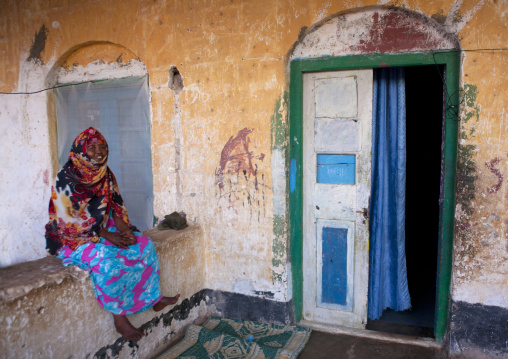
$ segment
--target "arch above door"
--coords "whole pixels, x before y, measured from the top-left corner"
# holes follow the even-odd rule
[[[328,57],[381,53],[388,54],[459,50],[460,44],[455,35],[446,32],[445,28],[433,19],[421,14],[407,9],[379,6],[376,6],[345,11],[331,16],[315,24],[305,31],[299,40],[293,47],[289,55],[289,60]]]

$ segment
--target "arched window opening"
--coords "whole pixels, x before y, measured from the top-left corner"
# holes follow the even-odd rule
[[[148,78],[144,76],[107,80],[101,80],[56,88],[57,127],[58,137],[58,153],[60,166],[66,162],[72,142],[78,134],[89,127],[95,127],[103,134],[108,142],[109,150],[108,165],[115,175],[123,198],[129,213],[130,221],[142,231],[152,227],[153,223],[153,198],[151,156],[149,99]]]

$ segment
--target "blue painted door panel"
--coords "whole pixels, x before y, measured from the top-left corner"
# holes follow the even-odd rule
[[[356,155],[343,155],[321,154],[317,154],[317,183],[340,184],[355,184],[356,162]]]
[[[347,253],[347,235],[348,229],[344,228],[337,228],[323,227],[322,232],[322,295],[321,302],[326,303],[343,305],[347,305]]]

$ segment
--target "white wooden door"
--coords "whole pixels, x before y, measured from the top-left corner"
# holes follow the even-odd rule
[[[367,320],[368,274],[368,210],[370,191],[370,183],[372,115],[372,70],[354,70],[304,74],[303,113],[303,273],[303,320],[327,324],[364,328]]]

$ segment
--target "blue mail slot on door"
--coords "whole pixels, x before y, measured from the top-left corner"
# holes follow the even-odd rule
[[[343,155],[321,154],[317,154],[317,183],[340,184],[355,184],[356,162],[356,155]]]

